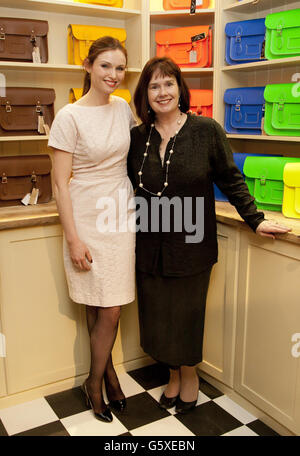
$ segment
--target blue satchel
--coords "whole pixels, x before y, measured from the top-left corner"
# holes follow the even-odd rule
[[[264,115],[264,93],[265,87],[246,87],[244,88],[237,88],[227,89],[224,94],[225,112],[225,117],[224,128],[227,133],[257,135],[262,135],[262,119]]]
[[[241,153],[237,153],[233,152],[233,158],[236,165],[241,172],[243,176],[243,177],[245,181],[245,176],[243,172],[244,163],[246,159],[247,156],[262,156],[262,154],[253,154]],[[221,201],[228,202],[228,198],[227,197],[219,188],[216,184],[214,184],[214,188],[215,198],[216,201]]]
[[[243,176],[243,177],[245,181],[245,175],[243,170],[244,168],[244,163],[247,157],[252,157],[277,156],[281,156],[279,155],[263,154],[243,153],[237,153],[233,152],[233,158],[236,165],[241,172]],[[228,198],[227,197],[219,188],[215,183],[214,186],[215,200],[218,201],[228,202]]]
[[[226,45],[225,56],[226,62],[230,65],[253,62],[257,61],[264,60],[264,50],[265,34],[266,30],[265,25],[265,18],[257,19],[227,23],[225,27],[226,41]]]

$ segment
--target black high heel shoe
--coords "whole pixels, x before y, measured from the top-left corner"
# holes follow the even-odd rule
[[[160,408],[167,410],[168,409],[172,408],[176,403],[179,396],[168,398],[170,397],[166,397],[164,393],[161,396],[159,403]]]
[[[197,401],[197,400],[189,402],[186,402],[182,401],[180,397],[178,395],[178,399],[177,399],[175,412],[180,414],[184,414],[189,412],[190,411],[195,408]]]
[[[88,393],[86,385],[86,382],[84,382],[84,383],[81,387],[82,390],[85,395],[86,401],[87,406],[90,406],[91,407],[96,418],[104,422],[112,422],[113,418],[113,417],[109,408],[110,407],[106,407],[104,411],[101,413],[99,413],[95,412],[93,405]]]
[[[123,399],[110,401],[109,404],[109,406],[117,411],[122,412],[125,410],[127,404],[126,399],[126,398]]]

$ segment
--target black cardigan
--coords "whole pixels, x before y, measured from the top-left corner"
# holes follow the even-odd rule
[[[216,121],[205,117],[189,115],[177,136],[169,169],[168,185],[162,196],[170,199],[177,197],[177,203],[188,197],[190,206],[182,203],[182,212],[178,212],[178,208],[170,211],[170,229],[165,233],[160,217],[159,227],[150,229],[154,220],[150,204],[163,200],[157,196],[152,196],[139,187],[139,174],[150,129],[143,124],[131,129],[131,144],[128,156],[128,174],[138,197],[144,197],[148,204],[148,232],[137,231],[136,242],[136,261],[137,269],[150,273],[156,273],[159,254],[162,261],[162,274],[166,276],[184,276],[199,273],[216,262],[218,257],[215,206],[213,186],[214,181],[227,196],[231,204],[235,206],[239,214],[254,231],[264,219],[264,214],[258,211],[241,174],[234,162],[231,149],[223,129]],[[144,187],[155,193],[160,192],[164,186],[166,163],[172,143],[172,137],[167,145],[163,168],[158,150],[161,140],[159,132],[153,127],[148,156],[144,164],[142,180]],[[179,232],[176,224],[184,214],[184,206],[186,206],[188,217],[193,217],[192,222],[196,222],[196,207],[201,216],[201,205],[196,197],[204,197],[204,215],[197,219],[198,235],[201,231],[199,224],[204,226],[204,238],[194,236],[193,242],[187,242],[186,236],[194,235],[185,229],[184,221]],[[141,221],[139,217],[142,212],[137,204],[137,221],[139,226]]]

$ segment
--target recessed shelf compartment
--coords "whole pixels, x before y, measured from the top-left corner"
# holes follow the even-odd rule
[[[4,0],[0,2],[3,7],[25,9],[36,10],[48,12],[52,12],[66,14],[73,14],[83,16],[88,16],[103,17],[113,19],[127,19],[138,16],[142,13],[138,10],[132,9],[108,7],[97,5],[77,3],[66,0]]]

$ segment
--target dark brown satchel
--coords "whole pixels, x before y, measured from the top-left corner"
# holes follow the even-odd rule
[[[54,107],[55,93],[54,89],[44,88],[40,88],[6,87],[6,96],[0,98],[0,136],[15,136],[32,135],[47,134],[54,118]],[[44,124],[48,128],[43,128]]]
[[[47,40],[48,28],[48,21],[17,18],[0,18],[0,60],[13,61],[17,61],[38,62],[37,55],[39,55],[39,61],[45,64],[48,60],[48,44]]]
[[[7,206],[24,205],[21,201],[27,194],[31,194],[34,189],[38,189],[38,198],[37,203],[46,203],[50,201],[52,197],[51,174],[52,163],[50,156],[46,155],[9,156],[5,157],[0,157],[0,206]]]

